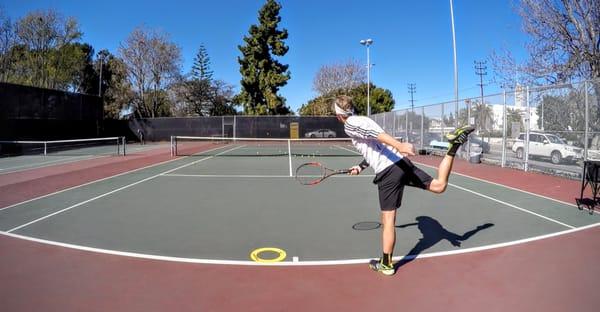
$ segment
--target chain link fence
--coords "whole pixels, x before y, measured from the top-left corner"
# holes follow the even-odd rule
[[[370,116],[387,132],[412,143],[419,149],[444,154],[448,146],[444,135],[460,126],[471,123],[476,129],[469,142],[459,152],[459,156],[475,163],[482,162],[529,171],[534,171],[580,179],[584,160],[600,160],[600,79],[578,83],[538,87],[518,86],[514,89],[503,93],[393,111]],[[152,141],[167,141],[173,135],[185,136],[251,138],[271,138],[312,137],[317,138],[346,137],[341,123],[334,117],[264,116],[219,116],[215,117],[164,118],[129,120],[128,127],[133,134],[143,133],[145,139]]]
[[[538,87],[517,86],[514,90],[492,95],[411,108],[373,115],[372,118],[388,132],[401,137],[414,144],[417,148],[428,151],[445,150],[448,145],[443,134],[468,123],[477,127],[470,139],[470,143],[464,146],[458,155],[475,163],[482,161],[504,167],[512,167],[527,171],[537,171],[576,179],[580,179],[584,160],[600,160],[600,80],[591,80],[578,83]]]

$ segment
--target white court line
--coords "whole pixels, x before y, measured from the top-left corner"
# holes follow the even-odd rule
[[[573,229],[576,227],[570,225],[534,212],[523,208],[478,192],[473,190],[456,185],[457,184],[448,183],[448,185],[487,199],[501,204],[506,206],[538,217],[571,229]],[[278,175],[201,175],[179,174],[166,174],[163,176],[184,177],[209,178],[285,178],[288,176]],[[353,178],[357,176],[349,176],[339,175],[333,177],[338,178]],[[357,177],[372,177],[375,175],[360,175]]]
[[[64,158],[51,161],[31,163],[29,164],[4,168],[0,168],[0,171],[6,171],[8,172],[0,172],[0,175],[4,174],[20,172],[26,170],[42,168],[50,166],[53,164],[65,164],[78,161],[83,160],[93,159],[103,157],[109,157],[105,155],[92,156],[94,155],[86,155],[84,156],[75,156],[68,158]],[[21,170],[14,170],[12,169],[20,169],[21,168],[25,168]],[[13,170],[14,171],[9,171],[7,170]]]
[[[212,156],[200,159],[192,162],[163,172],[144,179],[138,181],[124,186],[109,192],[100,195],[95,197],[73,205],[40,218],[34,220],[11,229],[6,232],[10,233],[20,229],[51,217],[72,209],[95,200],[102,198],[109,195],[136,185],[150,180],[160,176],[192,165],[212,158],[226,152],[236,149],[241,147],[235,147],[235,148],[216,154]]]
[[[78,185],[65,189],[37,197],[21,202],[4,207],[0,208],[0,211],[18,206],[24,204],[47,197],[62,193],[68,191],[82,187],[95,183],[103,181],[131,173],[139,171],[153,167],[158,166],[181,159],[182,158],[177,158],[166,161],[140,168],[128,171],[107,177],[82,184]]]
[[[100,179],[92,181],[65,189],[51,193],[37,197],[21,202],[4,207],[0,208],[0,211],[18,206],[24,204],[40,199],[62,193],[68,191],[95,183],[103,181],[131,173],[158,166],[179,160],[184,158],[175,158],[166,161],[136,169],[128,171],[107,177]],[[214,149],[209,150],[210,152],[223,147],[219,147]]]
[[[484,182],[516,191],[539,197],[559,203],[567,205],[574,207],[577,207],[577,205],[559,200],[553,198],[538,194],[505,185],[491,181],[471,176],[459,173],[453,171],[452,174],[453,174],[469,178],[475,180]],[[420,165],[434,169],[438,169],[436,167],[426,164],[418,162],[414,162]]]
[[[43,168],[57,164],[67,164],[73,162],[77,162],[83,160],[88,160],[100,158],[105,157],[112,157],[112,155],[84,155],[80,156],[66,156],[69,158],[64,158],[51,161],[41,162],[18,166],[9,167],[0,169],[0,175],[5,174],[20,172],[28,170]],[[132,153],[156,149],[165,147],[164,146],[156,145],[155,146],[141,147],[128,147],[126,152]],[[18,169],[25,168],[21,170],[8,171],[12,169]],[[65,157],[63,156],[47,156],[50,157]],[[2,171],[6,171],[8,172],[1,172]]]
[[[493,201],[497,202],[512,208],[538,217],[558,224],[571,229],[575,229],[576,227],[567,224],[545,216],[517,206],[497,199],[477,192],[466,188],[462,187],[449,183],[447,184],[449,185],[462,190]]]
[[[4,207],[0,208],[0,211],[18,206],[24,204],[40,199],[58,194],[95,183],[103,181],[131,173],[139,171],[158,166],[172,162],[183,159],[184,158],[174,158],[169,160],[132,170],[121,173],[107,177],[82,184],[65,189],[51,193],[37,197],[21,202]],[[212,151],[223,147],[219,147],[208,151]]]
[[[500,200],[466,188],[456,185],[457,184],[448,183],[448,185],[476,195],[485,198],[502,204],[512,208],[538,217],[569,228],[574,229],[575,227],[559,221],[545,216],[523,208],[517,206]],[[420,164],[427,167],[434,168],[435,170],[435,167],[419,163]],[[468,178],[472,178],[470,176],[457,174]],[[483,180],[481,181],[488,182]],[[498,184],[496,185],[503,186]],[[456,173],[451,173],[454,174]],[[495,183],[490,183],[493,184]],[[534,195],[536,194],[531,194]]]
[[[337,148],[352,152],[353,153],[357,155],[355,156],[361,156],[361,154],[355,150],[353,150],[343,147],[344,146],[335,145],[336,148],[337,146]]]
[[[288,178],[289,180],[290,176],[288,175],[219,175],[201,174],[195,175],[197,174],[165,174],[162,176],[171,177],[184,177],[207,178]]]
[[[228,265],[261,266],[317,266],[338,265],[361,264],[370,262],[373,258],[363,259],[335,260],[309,261],[301,261],[295,256],[292,261],[269,263],[260,263],[252,261],[207,259],[176,257],[147,254],[113,250],[90,247],[41,239],[17,234],[0,231],[1,235],[38,243],[84,251],[119,256],[123,256],[141,259],[185,263],[205,264]],[[514,246],[573,233],[589,229],[600,226],[600,223],[595,223],[587,226],[524,239],[470,248],[414,255],[402,256],[397,256],[392,259],[395,261],[428,258],[472,253],[507,247]]]
[[[206,178],[294,178],[287,175],[222,175],[200,174],[165,174],[162,176],[171,177],[185,177]],[[335,175],[328,178],[350,178],[363,177],[367,177],[371,178],[376,175],[369,175],[365,174],[365,175],[352,176],[344,175]]]

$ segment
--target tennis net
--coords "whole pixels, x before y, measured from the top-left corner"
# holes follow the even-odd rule
[[[80,139],[66,140],[40,141],[0,141],[0,156],[40,155],[49,156],[79,156],[126,155],[126,146],[125,137],[109,137],[105,138]]]
[[[206,137],[171,136],[171,155],[176,156],[270,156],[299,156],[306,157],[329,156],[360,156],[351,143],[351,139],[345,138],[317,139],[293,139],[251,138]]]

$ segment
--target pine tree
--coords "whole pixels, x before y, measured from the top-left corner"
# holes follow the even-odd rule
[[[212,80],[213,72],[210,68],[210,59],[207,52],[206,48],[202,45],[201,45],[197,54],[194,60],[194,63],[192,67],[192,77],[197,80],[203,80],[210,81]]]
[[[242,52],[242,57],[238,57],[242,78],[241,82],[242,90],[236,97],[236,102],[242,104],[246,114],[261,115],[268,115],[289,114],[290,110],[285,104],[285,98],[277,94],[280,87],[284,86],[290,78],[290,74],[288,70],[288,65],[280,64],[272,55],[280,57],[286,55],[288,48],[283,41],[289,37],[286,29],[278,30],[278,25],[281,20],[279,13],[281,5],[274,0],[268,0],[259,11],[259,25],[252,25],[249,30],[249,36],[244,37],[245,44],[237,47]]]

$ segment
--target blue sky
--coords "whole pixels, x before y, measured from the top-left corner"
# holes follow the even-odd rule
[[[289,38],[286,42],[291,49],[280,61],[290,66],[291,78],[280,92],[294,111],[316,95],[312,88],[313,77],[321,66],[355,59],[366,64],[366,48],[358,43],[361,39],[372,38],[374,42],[370,49],[372,62],[371,81],[378,86],[391,90],[396,102],[396,109],[409,107],[408,83],[416,83],[415,106],[426,105],[454,99],[454,79],[450,11],[449,0],[394,1],[374,0],[280,0],[282,21],[280,25],[288,30]],[[237,58],[240,54],[238,49],[251,24],[257,24],[257,12],[263,4],[264,0],[170,1],[109,0],[94,2],[67,0],[0,0],[0,5],[14,21],[32,10],[53,8],[64,15],[76,17],[84,34],[82,41],[91,44],[96,50],[107,49],[116,54],[119,44],[139,25],[165,32],[181,48],[183,59],[182,72],[188,73],[200,44],[204,44],[208,51],[215,77],[239,87],[240,74]],[[457,45],[459,98],[479,95],[478,78],[475,74],[474,60],[486,60],[494,50],[508,49],[520,62],[525,56],[526,37],[521,30],[521,20],[513,9],[515,3],[511,0],[454,0],[454,8]],[[499,93],[499,86],[491,84],[485,87],[485,94]],[[493,71],[488,61],[488,81],[492,79]]]

